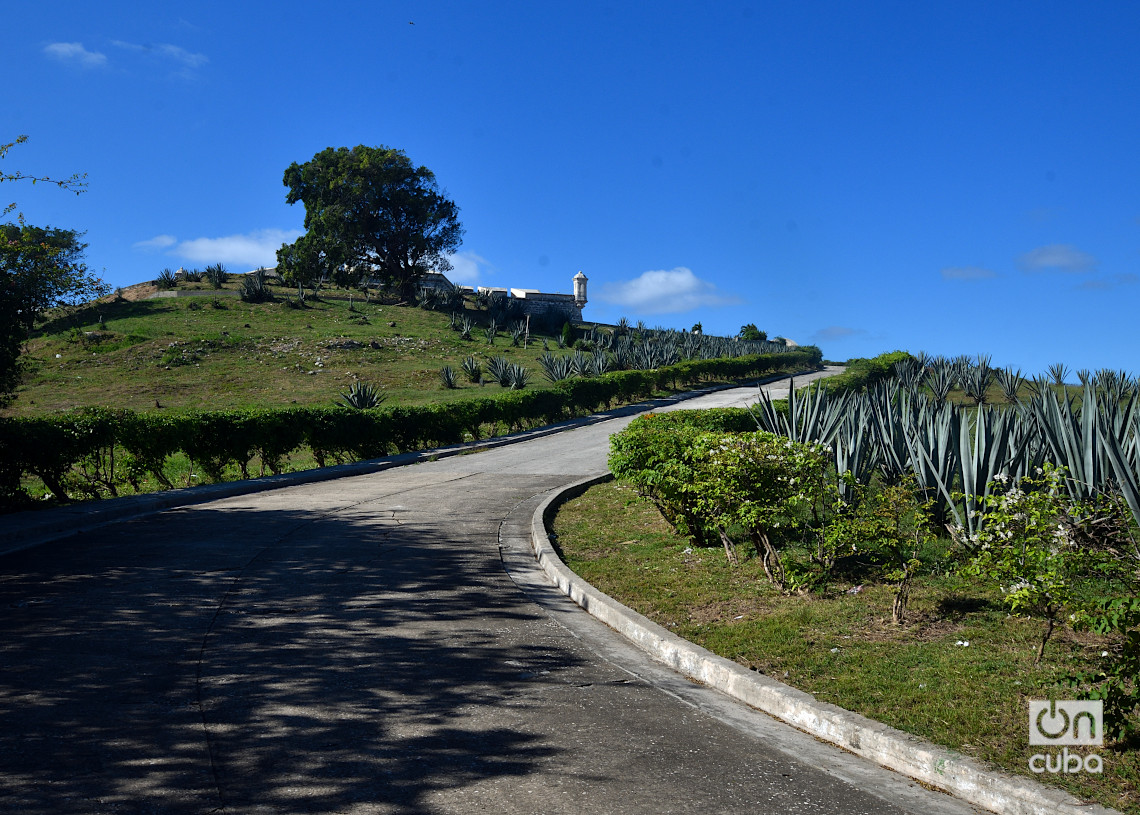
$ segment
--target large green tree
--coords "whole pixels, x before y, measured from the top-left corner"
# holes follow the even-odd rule
[[[81,303],[106,294],[110,287],[88,271],[82,260],[86,245],[79,241],[80,234],[72,230],[8,223],[0,225],[0,404],[9,400],[18,383],[20,374],[19,355],[37,317],[50,308]]]
[[[403,151],[383,146],[369,147],[361,145],[353,148],[327,148],[303,164],[292,163],[284,175],[288,203],[304,203],[306,234],[291,249],[285,246],[279,256],[296,280],[314,273],[347,285],[358,281],[362,275],[373,275],[409,295],[423,276],[430,271],[445,272],[452,268],[446,256],[459,248],[463,233],[456,205],[441,191],[431,170],[415,166]]]
[[[54,306],[78,303],[105,294],[109,289],[102,281],[89,273],[82,261],[85,245],[79,241],[80,234],[72,230],[29,226],[20,213],[17,223],[0,224],[0,405],[9,401],[18,384],[20,373],[19,359],[24,343],[38,316],[45,310]],[[63,180],[16,172],[0,171],[0,182],[24,181],[50,183],[77,194],[85,191],[84,175],[77,174]],[[4,159],[11,148],[27,141],[27,136],[19,136],[15,141],[0,145],[0,159]],[[14,201],[0,209],[0,217],[6,216],[18,207]]]

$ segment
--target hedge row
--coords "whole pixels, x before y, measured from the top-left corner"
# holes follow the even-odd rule
[[[894,368],[895,363],[910,358],[910,354],[905,351],[895,351],[881,354],[873,358],[858,358],[847,361],[844,373],[818,381],[818,385],[836,395],[850,391],[863,391],[882,381],[890,378],[895,375]],[[816,387],[816,383],[812,383],[809,387]]]
[[[546,390],[509,391],[497,396],[436,405],[358,410],[342,407],[320,407],[192,412],[172,415],[95,408],[52,417],[0,419],[0,505],[11,510],[30,500],[20,483],[27,477],[37,477],[58,500],[117,494],[128,485],[139,492],[142,481],[152,479],[165,488],[173,487],[166,469],[170,457],[182,452],[209,480],[222,480],[226,469],[234,465],[245,478],[255,456],[270,472],[278,473],[286,456],[307,447],[320,467],[334,461],[362,460],[480,438],[499,429],[516,430],[555,422],[615,404],[636,401],[661,388],[691,385],[706,379],[742,379],[819,364],[819,353],[813,350],[745,357],[689,361],[652,371],[620,371],[593,378],[565,380]]]

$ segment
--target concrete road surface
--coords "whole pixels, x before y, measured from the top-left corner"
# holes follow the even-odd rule
[[[818,813],[970,812],[970,808],[863,762],[680,678],[647,659],[537,578],[526,554],[529,518],[548,490],[605,469],[607,437],[629,420],[619,419],[495,450],[321,483],[279,489],[161,512],[0,558],[0,812],[21,813],[664,813],[773,812]],[[731,403],[756,395],[750,390],[717,393],[681,407]]]

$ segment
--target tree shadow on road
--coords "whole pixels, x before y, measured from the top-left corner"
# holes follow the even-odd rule
[[[457,808],[467,790],[479,801],[489,785],[556,766],[560,750],[529,721],[544,684],[574,682],[583,661],[501,571],[492,537],[481,544],[439,523],[380,522],[364,514],[317,517],[302,511],[195,508],[110,527],[102,532],[0,558],[0,613],[4,632],[0,653],[0,810],[26,813],[250,810],[337,813],[368,802],[382,812],[438,812],[441,794]]]

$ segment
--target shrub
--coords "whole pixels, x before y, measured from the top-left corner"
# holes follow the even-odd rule
[[[1109,505],[1097,506],[1071,499],[1065,487],[1065,470],[1046,463],[1037,476],[1027,476],[1001,493],[979,498],[985,513],[985,524],[966,541],[972,554],[963,572],[981,577],[1002,589],[1004,601],[1012,613],[1041,617],[1046,622],[1034,661],[1038,664],[1055,627],[1080,609],[1079,586],[1090,579],[1128,584],[1135,580],[1135,565],[1105,544],[1103,536],[1088,534],[1087,525],[1113,508]],[[966,534],[959,528],[956,533],[960,539]]]
[[[218,263],[205,267],[204,274],[214,289],[221,289],[228,280],[228,272],[222,264]]]
[[[241,301],[252,303],[260,303],[270,301],[274,298],[267,284],[266,273],[264,269],[259,269],[242,277],[240,292]]]

